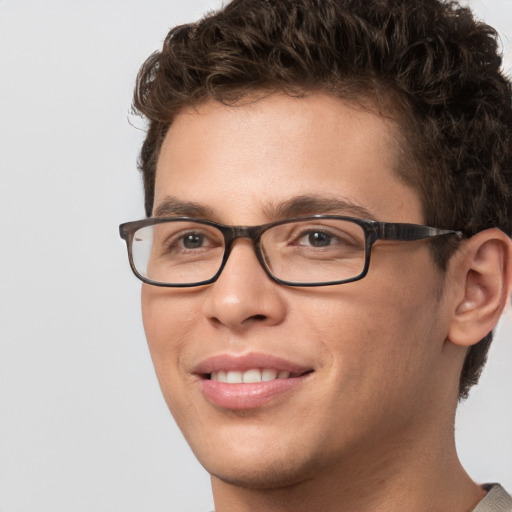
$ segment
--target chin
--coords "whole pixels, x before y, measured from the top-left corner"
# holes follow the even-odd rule
[[[229,461],[224,464],[202,464],[212,477],[232,486],[255,490],[265,490],[280,489],[288,487],[292,487],[310,479],[317,471],[317,464],[312,461],[308,463],[303,461],[293,460],[267,460],[254,461],[256,464],[247,462],[239,463],[235,461]]]
[[[197,447],[191,446],[198,460],[213,478],[234,486],[249,489],[260,490],[264,489],[268,490],[293,486],[304,482],[319,474],[329,463],[329,459],[325,453],[321,454],[319,449],[316,453],[312,450],[301,451],[301,442],[298,446],[279,442],[267,443],[249,443],[245,446],[229,445],[225,445],[225,449],[203,450],[204,446]]]

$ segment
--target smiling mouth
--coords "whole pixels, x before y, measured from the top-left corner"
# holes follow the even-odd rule
[[[294,372],[272,369],[251,369],[244,371],[215,371],[205,376],[207,379],[218,382],[230,384],[248,384],[266,382],[281,379],[286,379],[300,377],[312,372],[312,370],[304,372]]]
[[[207,359],[195,367],[195,374],[199,378],[200,388],[206,400],[216,407],[225,410],[241,410],[258,409],[282,397],[286,397],[295,390],[299,390],[315,370],[310,367],[296,364],[287,360],[262,354],[247,354],[240,357],[225,355],[221,355]]]

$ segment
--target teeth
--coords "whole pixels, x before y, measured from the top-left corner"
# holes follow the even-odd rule
[[[261,380],[265,382],[266,381],[270,381],[276,379],[278,374],[277,370],[271,369],[266,369],[261,371]]]
[[[242,372],[238,371],[228,371],[227,374],[227,378],[226,382],[234,384],[238,383],[242,383],[242,376],[243,376]]]
[[[261,370],[257,369],[251,369],[244,372],[238,371],[220,371],[211,373],[211,380],[220,382],[233,384],[246,383],[254,383],[265,382],[277,379],[286,379],[290,377],[290,372],[286,371],[278,371],[274,369],[265,369]]]
[[[244,383],[254,383],[261,382],[262,378],[261,371],[257,369],[253,369],[247,371],[243,373],[242,379]]]

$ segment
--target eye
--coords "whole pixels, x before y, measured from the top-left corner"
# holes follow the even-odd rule
[[[196,249],[204,246],[206,240],[204,235],[194,232],[183,235],[181,239],[181,243],[185,249]]]
[[[344,240],[329,231],[317,228],[303,229],[300,234],[295,239],[294,245],[305,247],[318,248],[323,248],[335,245],[343,244]]]
[[[338,241],[337,237],[329,233],[324,231],[315,230],[307,233],[301,235],[301,236],[298,240],[299,245],[303,245],[307,244],[313,247],[326,247]]]
[[[174,256],[178,255],[182,256],[202,253],[223,245],[222,235],[214,231],[203,228],[196,229],[196,227],[182,226],[178,223],[169,223],[164,232],[163,228],[159,233],[155,233],[154,246],[159,248],[160,253],[170,256]]]

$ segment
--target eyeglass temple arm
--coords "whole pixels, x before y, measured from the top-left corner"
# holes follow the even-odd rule
[[[378,239],[393,240],[411,241],[440,236],[445,236],[450,235],[455,236],[458,241],[464,237],[464,234],[460,231],[434,228],[433,227],[402,223],[376,223],[374,226]]]

